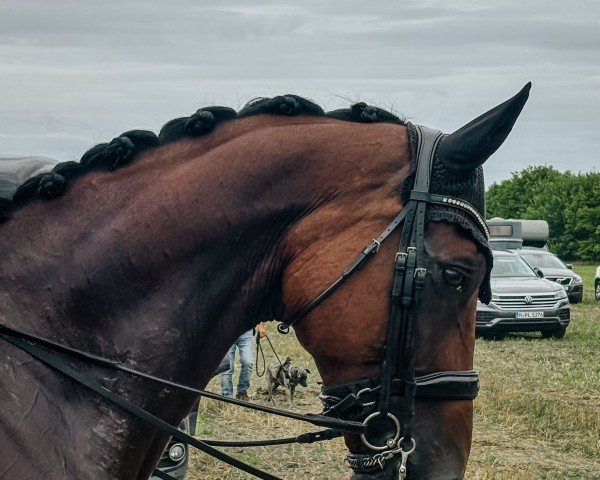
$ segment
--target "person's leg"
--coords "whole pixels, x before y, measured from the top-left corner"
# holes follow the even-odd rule
[[[240,352],[241,369],[237,387],[237,393],[238,397],[247,396],[247,392],[249,388],[254,365],[254,348],[253,331],[251,330],[239,337],[238,341],[236,342]]]
[[[235,353],[236,343],[234,343],[229,350],[226,355],[226,357],[229,357],[230,369],[224,372],[220,375],[221,391],[221,395],[228,397],[233,397],[233,385],[232,378],[234,371],[234,367]]]

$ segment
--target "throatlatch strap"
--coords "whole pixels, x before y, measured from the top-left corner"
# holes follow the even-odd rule
[[[277,327],[279,332],[285,334],[289,333],[289,328],[293,326],[329,297],[354,273],[359,270],[378,252],[380,244],[403,222],[406,215],[405,208],[397,215],[381,234],[362,250],[354,260],[348,266],[341,276],[309,303],[302,307],[289,317],[285,317]]]

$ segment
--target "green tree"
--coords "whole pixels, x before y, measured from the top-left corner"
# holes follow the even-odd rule
[[[563,259],[600,260],[600,173],[573,174],[569,171],[562,173],[549,166],[531,166],[519,172],[513,172],[511,178],[498,184],[493,184],[486,193],[487,209],[488,218],[497,217],[531,219],[542,219],[548,222],[550,230],[549,247]]]

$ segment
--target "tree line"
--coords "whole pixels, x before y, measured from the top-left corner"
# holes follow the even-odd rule
[[[530,166],[519,172],[513,172],[511,178],[491,185],[486,194],[487,219],[493,217],[546,220],[549,225],[550,235],[548,244],[551,251],[564,260],[580,260],[600,262],[600,172],[584,173],[560,172],[549,166]]]

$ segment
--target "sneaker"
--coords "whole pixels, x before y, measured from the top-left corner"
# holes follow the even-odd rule
[[[240,400],[244,401],[248,401],[250,400],[246,392],[238,392],[236,396],[237,399]]]

